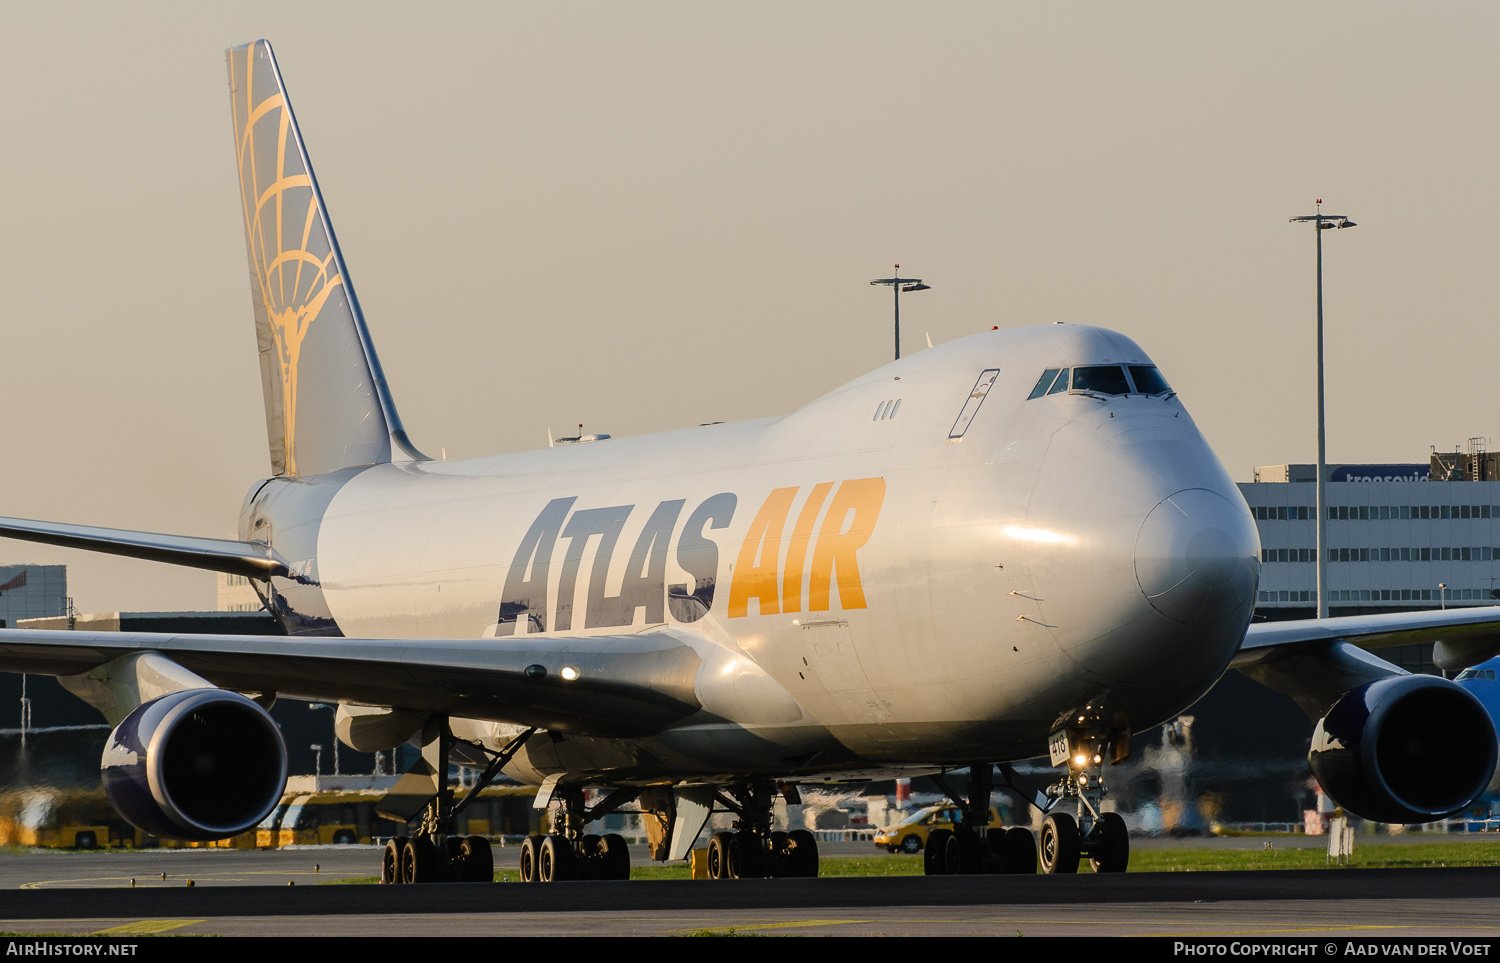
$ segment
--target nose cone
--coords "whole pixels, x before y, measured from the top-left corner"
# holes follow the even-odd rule
[[[1168,618],[1187,625],[1204,625],[1250,608],[1258,581],[1258,538],[1247,511],[1215,492],[1197,488],[1180,491],[1159,502],[1145,518],[1135,544],[1135,573],[1142,591],[1151,605]]]

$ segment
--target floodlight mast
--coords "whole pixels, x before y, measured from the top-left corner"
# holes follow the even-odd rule
[[[1322,215],[1321,210],[1321,199],[1316,199],[1315,215],[1294,216],[1288,219],[1292,223],[1313,223],[1315,228],[1317,259],[1316,277],[1317,287],[1317,324],[1316,333],[1317,398],[1316,541],[1317,616],[1320,620],[1329,616],[1327,576],[1327,512],[1325,487],[1327,482],[1325,412],[1324,336],[1322,271],[1322,231],[1331,228],[1341,229],[1358,226],[1344,215]]]
[[[875,279],[870,282],[871,285],[888,285],[893,288],[894,300],[894,356],[897,361],[901,356],[901,345],[899,319],[899,296],[903,291],[910,292],[929,290],[930,286],[924,284],[921,279],[900,277],[899,264],[895,264],[894,268],[893,277],[882,279]]]

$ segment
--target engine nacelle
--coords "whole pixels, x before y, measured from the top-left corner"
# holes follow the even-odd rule
[[[287,778],[287,751],[278,727],[265,710],[243,695],[220,689],[192,689],[172,693],[139,706],[116,727],[107,741],[101,761],[103,783],[112,805],[130,822],[145,831],[165,838],[205,841],[233,836],[257,825],[281,799]]]
[[[1462,687],[1431,675],[1408,675],[1377,681],[1346,692],[1316,725],[1308,765],[1326,793],[1346,809],[1369,820],[1392,823],[1420,823],[1445,818],[1459,812],[1485,791],[1497,764],[1497,739],[1494,724],[1480,702]]]

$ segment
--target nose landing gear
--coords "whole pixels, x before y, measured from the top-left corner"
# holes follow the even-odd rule
[[[1057,783],[1047,787],[1046,796],[1057,801],[1043,823],[1040,855],[1042,870],[1046,874],[1076,873],[1081,858],[1087,857],[1095,873],[1125,872],[1129,857],[1129,837],[1123,818],[1116,813],[1102,811],[1102,804],[1107,791],[1103,778],[1103,761],[1107,754],[1117,763],[1128,757],[1130,749],[1128,728],[1105,729],[1099,725],[1085,726],[1091,720],[1087,713],[1077,716],[1081,726],[1067,728],[1054,734],[1050,741],[1052,761],[1056,765],[1066,762],[1068,771]],[[1076,807],[1076,818],[1063,809]]]

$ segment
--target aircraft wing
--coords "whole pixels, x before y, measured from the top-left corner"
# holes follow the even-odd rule
[[[1238,666],[1259,661],[1269,653],[1264,650],[1292,645],[1337,641],[1345,641],[1366,649],[1434,642],[1438,644],[1433,659],[1439,667],[1450,670],[1464,668],[1485,660],[1500,651],[1500,605],[1468,608],[1340,617],[1323,619],[1252,623],[1234,663]]]
[[[0,670],[67,676],[84,674],[119,657],[144,651],[157,652],[222,689],[274,693],[292,698],[391,707],[542,727],[551,730],[612,737],[635,736],[659,731],[699,710],[694,681],[701,661],[692,632],[674,629],[632,635],[579,637],[543,636],[514,639],[368,639],[27,630],[0,630]]]
[[[1366,650],[1407,644],[1434,643],[1433,663],[1446,670],[1466,668],[1500,653],[1500,607],[1489,606],[1304,620],[1252,623],[1232,665],[1253,679],[1296,700],[1310,718],[1317,719],[1342,693],[1361,685],[1403,674],[1402,670],[1369,654]]]
[[[6,517],[0,517],[0,536],[74,548],[78,548],[229,573],[259,579],[275,576],[294,577],[286,561],[264,542],[218,539],[172,535]]]

